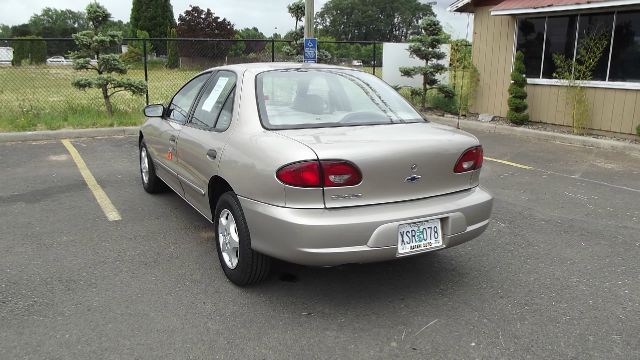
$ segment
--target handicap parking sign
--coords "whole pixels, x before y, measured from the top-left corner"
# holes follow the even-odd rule
[[[304,50],[303,61],[306,63],[316,63],[317,61],[317,39],[315,38],[305,38],[304,41]]]

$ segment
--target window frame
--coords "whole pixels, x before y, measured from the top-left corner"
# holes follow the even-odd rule
[[[167,104],[166,109],[167,114],[163,114],[163,119],[174,122],[181,125],[185,125],[189,123],[194,106],[194,105],[201,95],[203,89],[211,79],[214,71],[209,70],[198,74],[193,77],[177,90],[171,98]],[[187,111],[186,120],[183,122],[170,118],[168,113],[171,105],[178,94],[189,84],[193,81],[200,77],[208,77],[201,86],[193,101],[192,101],[188,110]]]
[[[517,43],[518,37],[519,23],[521,19],[545,17],[545,29],[542,55],[541,60],[540,75],[535,78],[527,77],[527,84],[540,85],[569,86],[568,81],[557,79],[546,79],[542,77],[544,65],[545,50],[547,33],[547,22],[549,17],[566,16],[577,15],[576,28],[576,35],[574,41],[574,48],[573,61],[576,58],[580,27],[580,19],[582,15],[601,14],[613,13],[613,17],[610,36],[608,54],[606,76],[605,80],[589,80],[577,81],[578,84],[587,87],[636,90],[640,90],[640,81],[609,81],[610,77],[611,63],[615,36],[617,17],[618,12],[640,11],[640,8],[621,9],[601,8],[596,10],[576,11],[570,11],[559,13],[529,13],[520,15],[516,15],[513,50],[512,57],[512,70],[518,45]]]
[[[204,83],[190,108],[188,119],[183,125],[186,126],[201,130],[221,133],[229,129],[231,125],[235,111],[235,99],[237,86],[240,78],[238,73],[236,71],[228,69],[212,70],[209,79]],[[197,106],[202,98],[206,89],[220,72],[228,72],[235,75],[235,82],[229,93],[226,96],[221,109],[211,127],[196,124],[192,122]],[[233,97],[232,113],[230,124],[224,129],[217,129],[216,127],[222,110],[231,97]]]

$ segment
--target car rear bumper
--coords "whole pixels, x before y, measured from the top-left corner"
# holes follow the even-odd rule
[[[254,250],[279,259],[303,265],[328,266],[350,263],[363,263],[395,259],[399,224],[440,218],[444,235],[442,249],[452,247],[470,240],[480,235],[488,226],[493,200],[491,195],[481,188],[477,187],[469,190],[424,199],[394,203],[353,207],[328,209],[300,209],[275,206],[240,197],[240,201],[249,226],[252,244]]]

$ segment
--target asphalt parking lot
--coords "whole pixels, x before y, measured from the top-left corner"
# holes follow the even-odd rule
[[[486,149],[482,183],[495,197],[493,220],[481,238],[455,248],[394,262],[326,268],[310,268],[280,263],[267,283],[240,289],[226,280],[216,258],[212,226],[173,192],[151,197],[141,189],[137,166],[137,137],[70,140],[121,219],[108,220],[66,147],[59,141],[0,144],[0,259],[0,357],[5,359],[170,358],[291,358],[550,359],[640,359],[640,156],[476,131]]]

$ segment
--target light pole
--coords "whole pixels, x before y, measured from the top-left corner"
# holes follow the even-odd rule
[[[304,38],[314,38],[314,0],[305,0],[305,13],[304,34]]]

